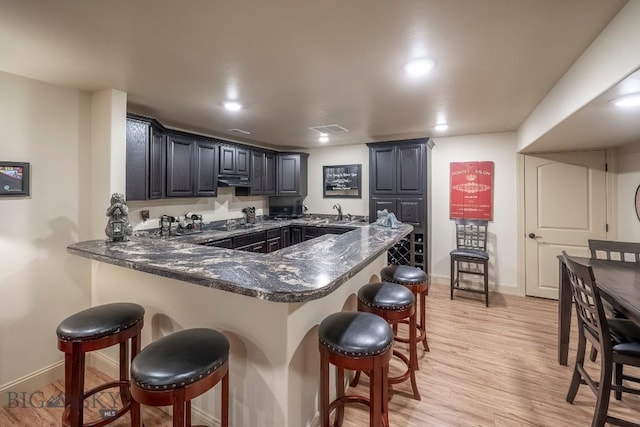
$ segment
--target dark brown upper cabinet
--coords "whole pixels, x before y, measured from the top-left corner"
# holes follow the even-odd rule
[[[425,174],[425,145],[418,143],[409,143],[400,145],[387,145],[370,147],[370,161],[371,175],[370,192],[375,195],[420,195],[424,192],[426,183]]]
[[[196,141],[194,188],[194,196],[203,197],[210,197],[217,196],[217,168],[216,170],[218,149],[216,144],[204,141]]]
[[[276,154],[272,153],[257,151],[251,151],[251,167],[250,180],[251,184],[250,191],[250,195],[274,195],[276,192]]]
[[[245,148],[233,145],[220,145],[220,157],[219,174],[224,175],[249,175],[250,163],[250,150]]]
[[[154,121],[144,120],[128,117],[126,124],[126,201],[164,198],[165,194],[166,137],[160,127]]]
[[[195,159],[195,140],[182,136],[169,134],[167,137],[167,197],[184,197],[193,196],[193,190],[194,172],[193,167]]]
[[[209,197],[217,195],[217,173],[216,169],[217,151],[217,145],[206,140],[196,139],[187,136],[168,134],[167,139],[167,197]]]
[[[296,195],[306,197],[308,189],[307,179],[308,161],[308,154],[304,153],[278,153],[277,158],[277,195]]]

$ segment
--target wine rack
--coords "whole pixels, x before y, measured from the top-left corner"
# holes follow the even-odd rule
[[[425,239],[426,234],[423,232],[415,232],[404,238],[394,246],[388,250],[388,264],[393,265],[408,265],[416,267],[426,272],[428,268],[427,263],[427,250]]]
[[[422,232],[414,232],[412,236],[413,253],[414,259],[413,266],[421,269],[426,272],[426,253],[425,234]]]
[[[401,240],[395,245],[389,249],[387,253],[388,259],[388,264],[393,265],[411,265],[411,245],[410,240],[407,236]]]

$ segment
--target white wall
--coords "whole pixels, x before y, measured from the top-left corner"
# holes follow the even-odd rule
[[[309,159],[308,182],[309,187],[308,194],[304,202],[309,209],[309,213],[332,214],[338,213],[331,208],[336,202],[341,205],[343,214],[360,215],[368,215],[369,209],[368,205],[369,195],[369,166],[368,147],[364,144],[319,148],[307,150],[310,154]],[[323,198],[323,166],[340,165],[346,164],[362,164],[362,197],[357,199],[347,198]]]
[[[514,293],[517,286],[517,165],[516,147],[517,142],[515,133],[488,134],[435,138],[435,146],[432,150],[432,168],[431,172],[432,192],[431,201],[432,229],[430,235],[432,250],[432,277],[448,280],[450,273],[450,260],[449,253],[455,246],[455,235],[454,222],[449,219],[449,170],[451,162],[476,161],[494,161],[494,171],[493,220],[489,224],[489,233],[488,243],[490,255],[490,283],[512,288],[506,290]]]
[[[31,193],[30,197],[0,198],[0,386],[62,360],[62,354],[56,347],[56,325],[67,315],[90,306],[90,264],[83,259],[66,254],[66,245],[87,238],[89,234],[88,213],[90,209],[87,195],[90,188],[90,98],[88,94],[74,90],[60,88],[21,77],[0,72],[0,128],[4,132],[0,149],[0,160],[31,162]]]
[[[618,240],[636,242],[640,242],[640,221],[636,214],[634,202],[635,194],[637,188],[640,184],[640,142],[618,148],[617,153],[617,169],[618,173],[617,177],[618,189],[617,193],[618,207],[617,211],[618,233]]]

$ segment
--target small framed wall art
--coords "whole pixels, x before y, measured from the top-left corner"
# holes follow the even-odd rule
[[[0,161],[0,196],[28,196],[30,189],[30,164],[22,162]]]
[[[354,164],[352,165],[323,166],[323,198],[361,198],[361,164]]]

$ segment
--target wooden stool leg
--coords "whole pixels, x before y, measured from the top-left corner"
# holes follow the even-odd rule
[[[414,398],[419,401],[421,398],[417,385],[415,373],[418,369],[417,352],[416,322],[416,312],[410,317],[409,322],[409,353],[410,351],[409,360],[410,377]]]
[[[191,416],[191,402],[190,400],[185,403],[185,426],[190,427],[191,427],[192,423]]]
[[[228,414],[229,406],[229,372],[227,371],[224,376],[222,380],[222,391],[221,402],[222,406],[221,411],[221,427],[228,427],[229,423],[229,418]]]
[[[122,381],[129,381],[128,357],[129,349],[128,340],[121,343],[119,347],[119,379]],[[121,385],[120,388],[120,397],[123,407],[128,405],[130,401],[129,390],[129,385]]]
[[[173,427],[185,427],[185,398],[184,389],[180,390],[176,390],[174,398],[175,398],[173,406]]]
[[[65,410],[63,416],[63,426],[76,427],[82,427],[83,423],[84,385],[85,354],[80,349],[81,343],[73,343],[71,353],[65,353]]]
[[[320,350],[321,355],[320,359],[321,367],[321,388],[320,395],[321,427],[329,427],[329,364],[328,357],[327,353],[325,349]]]
[[[388,409],[389,395],[388,376],[389,370],[389,363],[383,363],[382,370],[382,388],[381,401],[382,409],[382,418],[385,423],[385,427],[389,427],[389,413]]]
[[[370,427],[381,427],[382,401],[382,397],[384,394],[382,389],[383,385],[382,379],[384,374],[383,366],[380,364],[379,359],[374,362],[374,368],[371,373],[370,378],[370,389],[369,393],[370,399]]]
[[[336,367],[336,399],[339,399],[345,395],[344,388],[344,369]],[[339,405],[336,409],[336,415],[334,423],[334,427],[341,427],[344,419],[344,405]]]
[[[139,403],[135,402],[131,397],[130,386],[128,391],[131,401],[131,415],[130,413],[132,427],[142,427],[141,412],[141,408]],[[131,338],[131,352],[129,361],[128,368],[132,365],[130,364],[141,350],[141,333],[142,325],[140,325],[138,329],[138,333]],[[130,371],[127,377],[130,381]]]
[[[430,350],[427,341],[427,335],[426,312],[426,291],[422,291],[424,292],[420,292],[420,328],[423,334],[423,338],[422,341],[425,351],[429,352]]]

